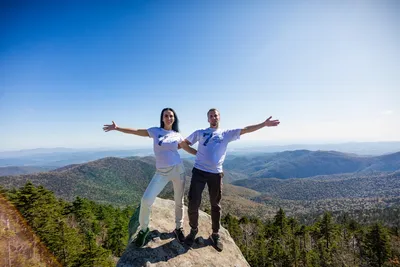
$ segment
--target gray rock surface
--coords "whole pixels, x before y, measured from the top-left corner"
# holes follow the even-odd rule
[[[170,200],[166,200],[157,198],[153,206],[150,224],[150,231],[145,246],[141,248],[137,248],[133,242],[129,244],[117,264],[117,267],[146,266],[181,266],[185,267],[198,266],[235,266],[240,267],[249,265],[227,230],[221,227],[220,233],[224,246],[224,250],[220,253],[214,248],[210,239],[211,229],[211,216],[199,210],[199,231],[196,242],[191,248],[178,242],[175,238],[173,231],[175,227],[174,202]],[[184,225],[185,235],[189,232],[190,228],[188,224],[187,213],[187,209],[185,205],[184,218]]]

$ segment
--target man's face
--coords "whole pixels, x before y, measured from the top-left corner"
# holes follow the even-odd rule
[[[220,119],[220,115],[218,111],[210,111],[208,114],[208,122],[209,122],[211,127],[218,127]]]

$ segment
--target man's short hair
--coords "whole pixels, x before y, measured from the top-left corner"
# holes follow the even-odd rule
[[[219,113],[217,114],[220,114],[219,110],[215,108],[213,108],[209,109],[209,111],[207,113],[207,117],[208,117],[210,112],[215,111]]]

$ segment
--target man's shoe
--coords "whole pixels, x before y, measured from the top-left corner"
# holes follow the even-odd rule
[[[194,229],[191,229],[190,233],[189,234],[186,238],[184,242],[185,242],[186,245],[191,246],[192,246],[195,240],[195,238],[198,232],[198,228]]]
[[[183,228],[178,228],[180,229],[176,229],[175,228],[174,233],[178,241],[182,243],[185,241],[184,231]]]
[[[135,243],[137,247],[141,247],[145,244],[146,238],[149,232],[149,228],[145,229],[147,230],[140,230],[136,238]]]
[[[212,242],[213,240],[214,246],[217,250],[218,251],[222,251],[223,249],[223,244],[221,240],[220,235],[218,234],[213,233],[211,236],[211,238]]]

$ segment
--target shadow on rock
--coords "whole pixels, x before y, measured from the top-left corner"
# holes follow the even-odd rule
[[[167,232],[161,233],[157,230],[154,230],[149,233],[144,247],[138,248],[133,242],[129,244],[117,264],[118,267],[129,266],[146,266],[147,263],[151,263],[166,262],[171,259],[185,253],[191,249],[198,249],[212,245],[212,241],[209,238],[205,239],[201,236],[197,237],[192,247],[190,247],[183,243],[180,243],[175,237],[174,232]]]

